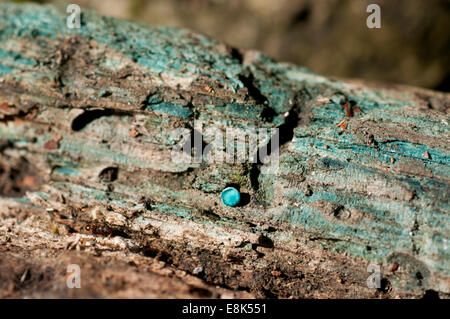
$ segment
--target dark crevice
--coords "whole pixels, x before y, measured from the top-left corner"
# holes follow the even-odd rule
[[[221,219],[220,215],[214,213],[212,209],[207,209],[209,210],[202,210],[200,211],[201,215],[207,218],[208,219],[215,221],[217,221]]]
[[[413,253],[417,255],[418,254],[420,253],[420,249],[416,244],[415,237],[419,230],[419,224],[417,218],[417,216],[415,216],[413,227],[411,228],[411,232],[412,236],[411,237],[412,245],[412,249]]]
[[[10,140],[6,139],[1,139],[0,142],[0,153],[2,153],[5,149],[13,147],[13,143]]]
[[[276,150],[280,151],[281,147],[292,140],[294,136],[294,130],[297,126],[299,119],[299,112],[296,105],[289,111],[289,112],[283,124],[279,126],[277,131],[272,137],[267,144],[259,148],[254,156],[249,174],[250,174],[250,181],[253,189],[256,191],[259,189],[259,181],[260,169],[261,165],[265,162],[266,158],[270,156],[273,150]],[[276,149],[272,145],[274,141],[278,141],[278,148]]]
[[[201,298],[209,298],[213,296],[213,294],[210,290],[203,288],[199,287],[195,287],[193,286],[189,288],[189,293],[196,295]]]
[[[274,117],[276,116],[276,112],[271,108],[267,106],[265,106],[262,111],[261,114],[261,119],[265,122],[269,122],[269,123],[273,121]]]
[[[240,200],[236,207],[242,207],[250,203],[250,198],[251,200],[250,194],[246,193],[241,193],[240,196]]]
[[[414,276],[415,276],[415,277],[418,281],[419,286],[422,286],[424,277],[423,276],[421,272],[419,271],[417,271]]]
[[[344,209],[344,206],[341,205],[337,207],[333,212],[333,216],[338,219],[340,218]]]
[[[261,105],[262,104],[266,104],[267,106],[268,102],[267,99],[255,85],[254,82],[254,78],[253,74],[250,73],[249,75],[239,75],[239,79],[244,85],[247,88],[248,94],[251,98],[253,98],[256,103],[257,104]]]
[[[105,116],[133,116],[136,112],[126,110],[110,109],[96,109],[90,110],[88,109],[74,119],[73,120],[71,126],[72,130],[76,132],[83,130],[86,126],[95,120]]]
[[[171,264],[172,262],[173,257],[168,253],[164,251],[151,247],[147,247],[142,249],[142,254],[143,256],[153,258],[163,262]]]
[[[440,299],[439,294],[437,291],[431,290],[426,290],[424,296],[423,294],[423,299],[427,299],[434,300]]]
[[[183,146],[184,151],[185,150],[191,150],[191,153],[188,155],[193,155],[195,163],[196,162],[200,162],[202,159],[203,155],[206,155],[210,149],[210,148],[207,143],[205,143],[203,136],[200,132],[192,128],[190,128],[191,132],[189,137]],[[199,144],[198,141],[202,141]]]
[[[272,151],[272,141],[277,140],[279,141],[279,148],[292,140],[294,135],[294,130],[297,126],[299,118],[298,111],[295,107],[290,111],[285,119],[285,121],[282,125],[278,127],[278,130],[268,143],[266,145],[259,149],[257,154],[258,158],[257,163],[264,163],[265,158],[259,158],[260,153],[268,155],[266,156],[270,156]]]
[[[267,248],[273,248],[274,246],[274,242],[268,237],[264,235],[260,235],[258,239],[258,246],[264,247]]]
[[[100,181],[105,182],[111,182],[115,181],[118,177],[118,168],[116,167],[108,167],[104,169],[99,173],[99,177]]]
[[[0,122],[11,122],[17,120],[15,119],[20,119],[25,117],[27,113],[21,111],[20,110],[18,114],[10,115],[3,115],[3,116],[0,120]]]
[[[21,110],[16,114],[3,114],[1,118],[0,117],[0,122],[7,122],[14,121],[17,119],[22,119],[31,120],[34,116],[39,110],[37,106],[33,106],[25,110]]]
[[[391,286],[391,284],[388,279],[384,278],[382,278],[380,282],[380,287],[376,289],[382,293],[387,293],[389,290]]]
[[[261,292],[264,296],[265,298],[270,299],[278,299],[278,296],[272,291],[268,289],[263,288],[262,287]]]
[[[101,117],[105,116],[109,116],[113,115],[113,111],[108,109],[104,109],[106,110],[87,110],[85,111],[74,119],[71,126],[73,131],[80,131],[93,121]]]
[[[239,64],[242,64],[243,60],[243,56],[241,52],[237,49],[233,47],[230,48],[230,53],[233,58],[237,60]]]
[[[151,98],[159,93],[157,91],[156,89],[152,89],[146,96],[142,101],[141,104],[141,110],[145,110],[147,107],[147,106],[157,104],[157,102],[151,102]]]
[[[259,189],[259,181],[258,181],[260,173],[260,169],[258,165],[259,164],[254,163],[251,168],[249,172],[249,175],[252,188],[256,191]]]

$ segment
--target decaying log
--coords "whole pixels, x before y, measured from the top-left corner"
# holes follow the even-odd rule
[[[424,295],[447,297],[450,293],[449,218],[449,95],[416,88],[330,79],[289,64],[276,62],[258,52],[237,50],[205,36],[181,29],[153,27],[102,16],[83,9],[80,29],[67,28],[65,7],[5,4],[0,5],[0,220],[1,296],[100,296],[159,296],[194,297],[362,297],[366,298],[420,297]],[[195,136],[195,122],[202,122],[203,129],[236,127],[250,136],[253,128],[278,128],[280,133],[279,166],[276,173],[265,172],[265,164],[248,160],[243,163],[178,163],[171,158],[174,143],[171,133],[178,128],[186,128]],[[64,268],[67,263],[78,263],[86,269],[82,290],[65,289]],[[218,195],[228,185],[239,186],[243,199],[238,207],[223,206]],[[368,264],[380,265],[382,286],[377,289],[367,287]],[[108,286],[113,280],[122,281],[122,285]]]

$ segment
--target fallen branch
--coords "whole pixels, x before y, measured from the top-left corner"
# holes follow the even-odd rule
[[[49,293],[43,285],[14,286],[15,271],[2,287],[4,296],[142,296],[134,286],[140,280],[186,292],[176,296],[336,297],[419,297],[425,294],[450,295],[449,230],[449,95],[416,88],[336,80],[319,76],[297,66],[275,62],[259,52],[237,50],[202,35],[185,30],[142,25],[83,11],[81,29],[67,29],[65,7],[4,4],[0,6],[0,168],[1,256],[21,265],[32,250],[45,251],[49,257],[34,256],[27,267],[39,272],[38,263],[46,264],[50,256],[66,261],[77,257],[83,264],[95,256],[106,259],[109,267],[98,271],[106,278],[125,271],[130,262],[137,277],[111,292],[90,277],[80,292],[68,292],[61,277],[59,289]],[[203,123],[203,130],[237,128],[250,137],[254,128],[279,129],[279,168],[272,173],[263,162],[219,163],[174,162],[172,132],[183,127],[193,136],[200,134],[195,123]],[[240,188],[241,204],[236,207],[224,206],[219,193],[229,185]],[[367,287],[368,264],[380,265],[380,287],[376,289]],[[144,296],[167,296],[157,288]],[[64,251],[68,248],[80,250],[75,257]],[[211,143],[211,136],[202,135],[205,143]],[[182,280],[174,282],[174,273]]]

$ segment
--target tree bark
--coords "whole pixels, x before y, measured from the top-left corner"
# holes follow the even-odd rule
[[[2,296],[53,297],[285,297],[376,298],[450,296],[449,224],[449,95],[413,87],[326,78],[288,63],[278,63],[259,52],[238,50],[199,34],[180,29],[153,27],[103,16],[83,9],[80,29],[67,28],[65,7],[4,4],[0,5],[0,208]],[[278,129],[280,145],[278,170],[272,172],[261,160],[253,164],[251,157],[242,163],[198,162],[179,163],[173,159],[173,131],[183,127],[209,144],[213,138],[203,132],[213,128],[225,133],[230,126],[251,137],[255,128]],[[82,290],[66,289],[64,267],[76,263],[84,270]],[[241,204],[236,207],[224,206],[219,193],[230,184],[241,191]],[[366,282],[378,265],[380,269],[380,288],[369,288]]]

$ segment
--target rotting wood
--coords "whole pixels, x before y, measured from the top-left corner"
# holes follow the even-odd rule
[[[162,27],[151,27],[83,11],[81,29],[67,29],[65,7],[1,4],[0,9],[0,194],[1,258],[32,269],[28,285],[17,284],[11,262],[0,264],[7,273],[0,289],[2,296],[140,296],[143,289],[132,287],[140,280],[180,291],[178,297],[360,297],[368,298],[419,297],[432,293],[446,298],[450,294],[449,225],[449,95],[416,88],[329,79],[290,64],[276,62],[256,51],[240,51],[202,35],[185,30]],[[262,174],[264,164],[176,163],[171,160],[171,132],[177,128],[189,128],[194,135],[194,121],[201,121],[205,128],[239,127],[249,134],[253,127],[280,128],[280,161],[278,174]],[[42,271],[37,265],[49,263],[55,269],[52,258],[68,261],[70,256],[85,264],[106,263],[101,284],[90,278],[79,292],[63,290],[64,278],[54,276],[59,288],[50,290],[51,280],[40,286],[33,275]],[[226,207],[220,202],[219,193],[228,185],[238,185],[249,202],[237,207]],[[367,288],[367,267],[371,262],[382,266],[382,288]],[[125,285],[109,291],[108,280],[117,271]],[[150,288],[147,296],[167,297],[166,292]],[[133,270],[133,279],[123,279],[127,267]],[[67,248],[80,250],[73,254]]]

